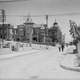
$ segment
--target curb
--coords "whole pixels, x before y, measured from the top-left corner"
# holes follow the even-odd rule
[[[75,72],[80,72],[80,67],[74,67],[66,66],[62,64],[60,64],[60,67],[66,70],[77,71]]]

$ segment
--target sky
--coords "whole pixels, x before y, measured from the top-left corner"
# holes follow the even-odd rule
[[[54,16],[49,16],[49,23],[48,27],[50,27],[54,24],[53,23],[55,20],[56,18],[56,22],[57,21],[59,25],[61,30],[62,30],[63,34],[67,35],[66,36],[66,41],[71,40],[71,38],[68,31],[69,31],[69,21],[70,19],[74,21],[79,25],[80,25],[80,14],[72,14],[75,13],[80,13],[80,0],[22,0],[21,2],[21,0],[16,2],[12,2],[6,3],[0,2],[0,9],[4,9],[6,10],[6,14],[8,15],[10,15],[5,18],[7,18],[6,21],[7,23],[11,23],[12,24],[16,27],[16,25],[20,24],[24,24],[23,23],[26,19],[27,18],[22,16],[24,15],[26,15],[27,17],[28,14],[33,15],[41,15],[43,16],[34,17],[32,16],[33,23],[34,22],[40,24],[44,24],[45,22],[45,16],[46,14],[51,15],[56,15]],[[73,15],[57,15],[60,14],[67,14],[70,13]],[[6,0],[0,0],[1,1],[8,1]],[[16,15],[14,16],[10,16],[11,15]],[[19,16],[20,14],[21,16]]]

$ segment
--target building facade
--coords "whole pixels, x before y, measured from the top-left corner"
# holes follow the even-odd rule
[[[9,24],[3,24],[5,25],[0,25],[0,38],[3,39],[8,40],[12,40],[13,38],[13,26]]]
[[[18,41],[33,42],[32,41],[33,28],[34,22],[33,24],[30,14],[29,16],[28,14],[27,19],[23,24],[17,26],[17,30],[16,37]]]
[[[60,43],[61,45],[62,41],[62,33],[57,22],[56,21],[52,24],[54,25],[49,29],[49,36],[52,40],[53,43]]]
[[[25,37],[25,34],[24,25],[18,25],[17,28],[16,37],[17,39],[15,40],[20,41],[24,41]]]

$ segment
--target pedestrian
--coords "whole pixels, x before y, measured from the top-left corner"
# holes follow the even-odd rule
[[[61,52],[61,47],[57,47],[59,48],[59,52]]]
[[[58,47],[59,52],[61,52],[61,45],[59,44],[57,45]]]
[[[64,44],[61,45],[62,51],[63,53],[64,48]]]

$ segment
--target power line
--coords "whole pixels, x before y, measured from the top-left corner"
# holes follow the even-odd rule
[[[30,0],[1,0],[0,3],[4,3],[15,2],[19,2],[28,1]]]
[[[49,14],[47,15],[52,17],[53,16],[71,16],[76,15],[80,15],[80,13],[65,13],[61,14],[53,14],[51,15]],[[19,17],[27,17],[27,15],[5,15],[10,17],[12,16]],[[31,17],[42,17],[46,15],[44,15],[31,15]],[[2,16],[1,14],[0,16]]]

